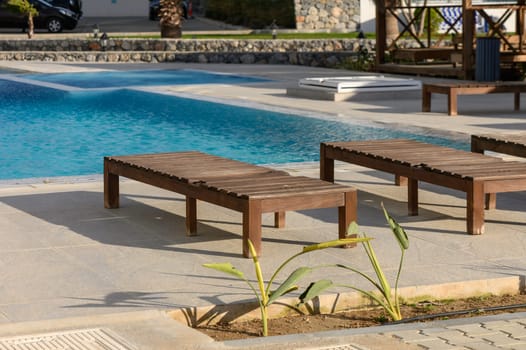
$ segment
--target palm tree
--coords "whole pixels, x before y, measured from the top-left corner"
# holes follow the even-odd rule
[[[27,16],[28,20],[28,30],[27,34],[29,39],[33,38],[34,32],[34,25],[33,18],[39,14],[36,8],[27,0],[8,0],[8,6],[9,6],[22,15]]]
[[[159,12],[161,31],[161,38],[180,38],[182,34],[181,31],[181,27],[183,15],[182,0],[160,0],[160,12]]]

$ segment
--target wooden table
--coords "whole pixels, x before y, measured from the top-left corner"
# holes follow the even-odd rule
[[[339,185],[313,178],[298,176],[292,176],[285,172],[198,152],[193,151],[169,153],[104,157],[104,204],[106,208],[119,208],[119,175],[184,195],[186,195],[186,230],[188,235],[194,235],[197,230],[197,199],[237,211],[242,212],[243,238],[243,256],[249,257],[248,239],[250,239],[260,256],[262,233],[261,235],[262,213],[275,212],[275,227],[283,227],[285,223],[285,211],[338,207],[338,233],[340,238],[346,237],[348,225],[356,220],[357,198],[356,189],[347,186]]]

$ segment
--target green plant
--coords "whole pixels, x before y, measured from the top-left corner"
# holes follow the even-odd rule
[[[374,71],[375,59],[374,55],[370,53],[366,47],[360,46],[360,47],[356,55],[352,56],[347,62],[343,64],[343,68],[358,71],[362,71],[369,72]]]
[[[418,28],[416,32],[418,37],[424,34],[424,27],[432,34],[437,34],[441,23],[443,19],[442,18],[437,9],[431,7],[429,8],[416,8],[414,15],[416,19],[416,23]]]
[[[27,0],[8,0],[7,4],[10,8],[19,13],[27,17],[28,25],[28,30],[27,32],[29,40],[33,37],[34,31],[34,25],[33,18],[39,14],[37,9]]]
[[[376,276],[376,280],[367,274],[350,266],[339,264],[333,266],[346,269],[358,274],[371,283],[379,294],[346,284],[335,284],[330,280],[322,280],[312,283],[300,297],[301,303],[304,303],[319,295],[329,288],[337,286],[350,288],[357,291],[363,295],[370,298],[380,305],[389,315],[395,321],[401,320],[402,316],[400,310],[400,305],[398,295],[398,283],[403,263],[405,250],[409,248],[409,243],[407,235],[403,229],[388,213],[382,204],[382,209],[391,229],[397,240],[401,250],[401,255],[393,293],[390,285],[380,265],[369,239],[364,240],[362,244],[373,267]],[[358,235],[358,237],[367,238],[366,234],[360,232],[357,224],[353,222],[349,227],[348,234]]]
[[[370,238],[357,238],[354,237],[324,242],[304,247],[302,251],[285,260],[276,270],[271,277],[266,286],[259,260],[252,243],[249,239],[248,243],[255,271],[257,282],[257,288],[249,281],[243,272],[237,269],[230,263],[216,263],[204,264],[203,266],[209,268],[234,276],[246,282],[256,297],[260,308],[262,323],[262,332],[263,336],[268,336],[268,307],[280,297],[293,291],[298,289],[297,282],[317,267],[301,267],[294,270],[282,284],[275,290],[271,290],[275,279],[282,270],[287,265],[296,258],[307,253],[328,248],[353,244],[370,240]]]

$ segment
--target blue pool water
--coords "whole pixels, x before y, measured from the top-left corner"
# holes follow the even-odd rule
[[[175,84],[179,85],[190,84],[233,84],[261,82],[268,80],[248,76],[244,76],[223,74],[218,74],[195,70],[153,70],[133,71],[115,71],[93,72],[71,73],[29,74],[20,75],[26,78],[44,82],[55,83],[82,88],[104,88],[115,87],[138,86],[170,85]]]
[[[350,140],[381,138],[414,138],[438,144],[445,144],[466,150],[469,145],[435,137],[424,137],[410,133],[343,123],[274,112],[125,89],[104,90],[64,91],[0,79],[0,152],[0,179],[13,179],[98,174],[102,173],[103,156],[191,150],[197,150],[256,164],[263,164],[314,161],[319,160],[319,143],[325,141]]]

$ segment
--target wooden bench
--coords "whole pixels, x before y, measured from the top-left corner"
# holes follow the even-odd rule
[[[197,230],[197,199],[242,212],[243,240],[243,256],[249,257],[248,239],[252,241],[259,256],[261,252],[261,235],[262,213],[275,212],[275,227],[283,227],[285,223],[285,210],[296,210],[337,207],[339,219],[338,231],[340,238],[344,238],[349,224],[356,219],[357,196],[355,188],[339,185],[308,177],[292,176],[285,172],[198,152],[186,152],[104,157],[104,207],[109,208],[119,208],[119,175],[181,194],[186,195],[186,230],[188,235],[194,235]]]
[[[510,134],[505,135],[489,134],[483,135],[471,135],[471,152],[484,153],[485,150],[526,158],[526,135]]]
[[[482,83],[470,82],[451,82],[449,83],[424,83],[422,89],[422,112],[431,112],[431,97],[432,93],[445,94],[447,95],[448,103],[448,115],[453,116],[457,116],[458,95],[472,95],[479,94],[502,93],[514,93],[514,111],[520,111],[520,92],[526,92],[526,84],[522,82],[486,82]]]
[[[522,162],[505,161],[499,158],[405,139],[379,140],[348,142],[340,142],[322,143],[320,151],[320,178],[327,181],[334,181],[334,161],[338,160],[394,174],[394,175],[407,178],[408,188],[408,209],[409,215],[418,215],[418,181],[425,182],[465,192],[467,196],[467,232],[471,234],[482,234],[484,230],[484,205],[486,199],[486,208],[495,208],[495,201],[491,201],[492,195],[485,198],[485,194],[494,194],[502,192],[526,191],[526,163]]]
[[[438,47],[434,48],[400,48],[393,51],[393,57],[395,61],[409,61],[413,63],[426,62],[430,60],[434,62],[437,61],[443,61],[450,62],[452,53],[453,54],[460,51],[452,47]]]

